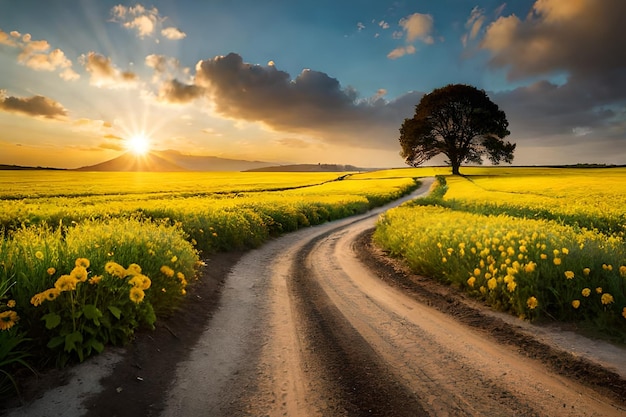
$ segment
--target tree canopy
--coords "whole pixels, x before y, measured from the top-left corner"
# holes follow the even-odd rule
[[[494,165],[502,162],[511,163],[516,145],[502,139],[510,134],[505,113],[494,103],[490,100],[484,90],[480,90],[472,86],[460,84],[450,84],[423,96],[416,108],[413,118],[405,119],[400,129],[401,155],[409,166],[418,166],[437,155],[442,154],[447,156],[453,174],[459,174],[460,165],[465,162],[482,164],[485,154]]]

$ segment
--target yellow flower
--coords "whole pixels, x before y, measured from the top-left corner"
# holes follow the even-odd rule
[[[56,288],[50,288],[42,293],[42,297],[47,301],[52,301],[56,299],[60,294],[61,291]]]
[[[75,266],[80,266],[86,268],[84,269],[89,268],[90,264],[90,263],[89,259],[85,258],[77,258],[75,262]]]
[[[571,304],[574,309],[578,309],[580,305],[580,300],[576,300],[578,299],[574,300],[573,300]]]
[[[11,310],[6,310],[8,311],[1,312],[0,315],[0,330],[7,330],[11,328],[19,321],[19,317],[15,311]]]
[[[532,296],[527,299],[527,305],[530,310],[535,309],[538,305],[538,300],[533,296]]]
[[[101,276],[103,275],[97,275],[99,276],[94,276],[88,280],[89,284],[94,285],[95,285],[99,284],[103,277]]]
[[[134,263],[133,263],[129,265],[126,271],[128,275],[135,276],[141,274],[142,270],[140,266],[138,264]]]
[[[53,267],[49,267],[47,270],[48,275],[52,276],[53,275],[56,273],[56,269]]]
[[[141,288],[133,287],[130,289],[129,296],[130,300],[135,303],[138,304],[142,302],[145,296],[144,292]]]
[[[442,257],[442,262],[445,263],[447,262],[447,259],[444,257]]]
[[[583,273],[585,276],[589,276],[590,272],[590,268],[583,268]]]
[[[173,263],[177,262],[178,259],[177,256],[173,256],[171,259],[172,264]]]
[[[486,295],[487,291],[486,287],[482,286],[479,289],[480,293],[484,295],[485,293]]]
[[[105,264],[105,271],[111,275],[117,276],[117,277],[121,278],[125,278],[127,274],[125,269],[119,264],[115,262],[111,261]]]
[[[129,284],[133,285],[134,287],[139,288],[143,290],[149,289],[151,285],[151,280],[146,276],[142,274],[140,274],[135,276],[129,280]]]
[[[564,274],[566,278],[566,279],[570,280],[574,278],[575,275],[573,271],[565,271]]]
[[[626,266],[624,265],[622,265],[621,267],[620,265],[619,272],[621,276],[626,278]]]
[[[16,301],[12,299],[11,299],[7,301],[7,307],[12,308],[14,308],[16,305]]]
[[[487,283],[488,287],[490,290],[494,290],[497,286],[497,282],[496,278],[493,278],[493,277],[489,279]]]
[[[183,295],[186,295],[187,293],[187,291],[183,288],[181,291],[182,296]]]
[[[76,285],[78,281],[74,276],[68,275],[63,275],[57,279],[53,287],[60,291],[69,291],[74,290],[76,289]]]
[[[556,257],[558,256],[560,252],[559,251],[558,249],[554,249],[553,251],[553,255]]]
[[[507,283],[507,288],[509,292],[513,292],[516,288],[517,285],[515,281],[511,281]]]
[[[541,253],[540,256],[541,259],[543,260],[547,259],[547,254]]]
[[[554,265],[560,265],[561,263],[561,259],[559,258],[554,258],[553,261]]]
[[[569,249],[567,248],[562,248],[561,252],[566,255],[570,254],[569,253]]]
[[[467,281],[468,286],[472,287],[473,289],[476,279],[474,276],[471,276]]]
[[[614,299],[612,295],[608,293],[604,293],[601,297],[601,301],[603,305],[607,305],[613,303],[614,301]]]
[[[535,271],[536,267],[537,264],[532,261],[528,262],[524,267],[524,271],[527,273],[531,273]]]
[[[601,294],[602,294],[602,290],[603,291],[602,287],[598,287],[594,290],[596,290],[596,293]]]
[[[592,291],[588,288],[584,288],[583,290],[582,288],[581,294],[585,297],[589,297],[589,296],[591,292]]]
[[[30,302],[33,306],[37,307],[37,306],[41,305],[44,300],[42,294],[43,293],[37,293],[31,298]]]
[[[35,257],[40,260],[42,260],[44,258],[44,254],[40,251],[36,251],[35,253]]]
[[[88,273],[85,267],[81,266],[77,266],[71,271],[70,275],[80,282],[85,282],[87,279]]]
[[[624,307],[622,311],[622,315],[626,320],[626,307]]]
[[[181,281],[184,281],[185,279],[185,275],[181,272],[177,272],[176,274],[177,278]]]
[[[527,249],[525,245],[521,245],[520,247],[519,245],[519,250],[522,254],[523,253],[527,252]]]
[[[167,276],[168,277],[173,277],[175,272],[174,271],[172,268],[166,265],[164,265],[160,268],[160,272]]]

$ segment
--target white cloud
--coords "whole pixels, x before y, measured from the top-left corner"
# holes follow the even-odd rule
[[[168,18],[160,15],[156,7],[147,8],[140,4],[128,7],[120,4],[111,8],[110,12],[111,16],[111,21],[116,22],[128,29],[135,30],[138,37],[143,38],[155,35],[160,27],[160,33],[164,38],[172,40],[179,40],[186,37],[186,33],[178,28],[174,27],[162,27],[163,23]]]
[[[113,88],[125,88],[134,87],[137,82],[137,78],[136,74],[130,71],[124,71],[120,70],[113,65],[110,58],[104,56],[90,51],[87,55],[81,55],[80,60],[90,74],[90,84],[98,87]]]
[[[400,20],[399,24],[403,29],[406,36],[406,40],[408,43],[413,42],[416,40],[420,40],[425,43],[430,44],[434,43],[434,40],[431,34],[434,22],[432,15],[426,14],[415,13]]]
[[[388,53],[387,58],[392,59],[397,59],[405,55],[409,54],[413,54],[416,52],[416,48],[412,45],[409,45],[405,46],[400,46]]]
[[[179,40],[184,38],[187,36],[186,33],[177,28],[173,27],[168,27],[161,30],[161,34],[166,38],[172,40]]]

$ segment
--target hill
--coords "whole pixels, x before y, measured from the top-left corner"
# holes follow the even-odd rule
[[[366,171],[375,170],[370,168],[359,168],[351,165],[329,164],[296,164],[292,165],[287,165],[271,166],[247,170],[247,172],[343,172]]]
[[[186,171],[182,167],[159,156],[154,153],[139,156],[131,153],[126,153],[118,157],[95,165],[87,166],[76,169],[78,171],[104,171],[127,172],[141,171],[156,172]]]

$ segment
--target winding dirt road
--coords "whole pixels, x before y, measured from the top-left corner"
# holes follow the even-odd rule
[[[373,227],[379,213],[391,207],[387,206],[364,215],[289,234],[245,255],[231,272],[226,281],[219,307],[187,360],[179,365],[165,404],[164,417],[199,416],[465,416],[625,416],[626,409],[619,399],[604,397],[599,391],[552,372],[542,363],[465,325],[408,295],[397,287],[386,284],[359,260],[354,244],[364,232]],[[423,187],[405,200],[427,191],[431,182],[425,181]]]

